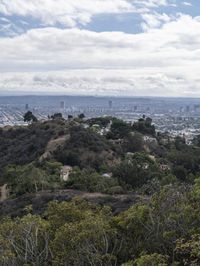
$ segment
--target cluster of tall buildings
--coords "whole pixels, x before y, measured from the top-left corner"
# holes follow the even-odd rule
[[[185,113],[195,112],[195,113],[200,111],[200,104],[196,104],[192,106],[188,105],[184,107],[185,106],[181,106],[179,110],[181,114],[182,113],[187,112]]]

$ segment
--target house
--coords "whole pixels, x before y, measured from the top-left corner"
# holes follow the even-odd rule
[[[4,186],[0,186],[0,202],[2,202],[6,200],[9,196],[9,191],[7,185],[7,184],[2,185]]]
[[[154,137],[150,137],[152,136],[145,135],[143,138],[145,143],[149,143],[147,144],[153,143],[157,143],[157,139]]]
[[[129,156],[133,156],[135,154],[132,152],[127,152],[126,155]]]
[[[160,164],[160,170],[164,172],[167,171],[169,171],[171,169],[169,165],[167,164]]]
[[[156,157],[153,155],[148,155],[148,156],[152,161],[156,162]]]
[[[85,123],[83,124],[82,125],[84,129],[88,129],[89,127],[89,125]]]
[[[160,144],[164,145],[168,145],[170,143],[170,139],[168,138],[163,138],[160,140]]]
[[[149,165],[150,167],[149,163],[143,163],[142,168],[144,170],[145,170],[149,169]]]
[[[111,178],[113,174],[111,173],[106,173],[102,174],[102,177]]]
[[[60,176],[61,180],[66,181],[68,181],[70,173],[72,172],[73,168],[70,166],[63,166],[61,169]]]
[[[117,139],[115,140],[111,140],[109,141],[113,144],[119,145],[124,143],[124,139]]]

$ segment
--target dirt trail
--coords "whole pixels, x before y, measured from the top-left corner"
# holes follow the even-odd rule
[[[145,203],[150,201],[150,197],[141,195],[136,193],[132,193],[117,195],[111,195],[99,193],[90,193],[83,191],[76,190],[70,189],[66,189],[64,190],[60,190],[52,192],[53,191],[45,191],[39,192],[35,194],[27,194],[19,197],[15,199],[8,199],[0,203],[0,216],[10,215],[11,217],[15,217],[24,215],[24,208],[28,205],[32,205],[34,214],[42,214],[45,210],[49,202],[55,200],[59,202],[68,201],[75,197],[79,197],[87,200],[92,203],[96,204],[110,206],[114,214],[116,214],[128,209],[132,205],[141,202]]]

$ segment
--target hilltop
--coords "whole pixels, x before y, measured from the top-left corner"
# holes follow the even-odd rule
[[[123,193],[127,191],[142,189],[151,190],[163,185],[180,182],[184,182],[192,184],[200,171],[200,148],[196,145],[186,145],[183,137],[178,137],[173,139],[167,134],[162,134],[156,131],[151,119],[152,118],[144,117],[131,125],[119,119],[111,117],[103,117],[88,119],[81,117],[74,118],[70,116],[67,121],[57,114],[50,119],[43,122],[37,121],[25,127],[8,127],[0,129],[0,181],[2,185],[7,184],[10,190],[11,196],[20,195],[27,192],[37,192],[41,190],[50,189],[75,188],[92,192],[115,193]],[[61,180],[61,171],[67,171],[67,180]],[[70,173],[70,178],[68,179],[68,170]],[[30,178],[25,174],[29,172]]]

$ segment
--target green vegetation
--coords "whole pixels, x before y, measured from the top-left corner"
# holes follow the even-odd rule
[[[2,220],[0,227],[0,241],[1,245],[0,254],[0,259],[1,265],[88,265],[122,265],[163,265],[199,265],[199,233],[200,211],[198,202],[200,198],[192,189],[187,190],[183,187],[179,187],[172,188],[168,187],[153,196],[149,203],[145,204],[135,204],[126,211],[114,216],[108,207],[100,207],[77,198],[69,202],[51,202],[43,215],[35,215],[30,213],[20,218]],[[31,207],[26,210],[31,212]]]
[[[7,127],[0,130],[0,185],[7,185],[9,192],[9,199],[0,204],[1,219],[0,228],[0,265],[5,266],[66,266],[191,266],[200,266],[200,150],[198,137],[194,140],[193,145],[188,146],[182,137],[171,138],[167,133],[163,134],[156,132],[151,118],[143,117],[131,125],[119,119],[111,117],[101,117],[87,120],[82,113],[77,118],[70,117],[66,120],[62,118],[62,114],[54,114],[49,121],[43,122],[35,121],[29,112],[25,116],[27,122],[34,122],[25,127]],[[23,211],[15,212],[4,211],[5,207],[16,203],[23,205]],[[41,199],[36,208],[30,198],[36,201],[37,197]],[[123,209],[120,205],[115,213],[116,205],[123,203]],[[74,193],[79,197],[70,196]],[[48,206],[42,202],[48,202]]]
[[[38,122],[30,125],[27,127],[11,127],[3,129],[0,129],[0,184],[2,179],[2,174],[4,167],[10,164],[24,165],[39,160],[40,156],[44,153],[47,145],[49,141],[63,135],[67,134],[68,130],[67,126],[65,121],[56,120],[54,121],[49,121],[42,123]]]
[[[56,113],[52,115],[51,118],[52,119],[62,119],[62,113]]]
[[[133,128],[137,131],[144,134],[147,134],[155,136],[156,132],[155,130],[155,126],[153,125],[152,124],[152,119],[148,117],[146,118],[145,119],[145,115],[144,117],[140,119],[136,122],[134,123]]]
[[[37,122],[38,121],[36,117],[35,117],[31,111],[28,111],[24,116],[24,122]]]
[[[112,124],[110,130],[110,132],[108,134],[108,138],[113,139],[120,139],[128,136],[128,135],[131,131],[131,126],[127,124],[127,123],[122,120],[117,119],[113,119]]]
[[[114,150],[111,144],[104,137],[99,135],[93,131],[88,129],[84,129],[81,125],[77,126],[73,126],[69,129],[70,135],[70,140],[66,141],[65,145],[59,148],[55,153],[55,159],[64,164],[74,166],[78,166],[81,168],[92,168],[98,170],[104,167],[108,167],[112,163],[115,158]]]
[[[44,169],[37,167],[33,164],[27,164],[23,166],[17,165],[8,165],[4,170],[3,175],[3,179],[9,184],[11,191],[11,193],[17,196],[27,193],[31,193],[45,190],[50,189],[56,188],[56,186],[59,186],[60,180],[60,176],[59,169],[61,168],[61,164],[57,163],[46,162],[46,163],[43,167]]]
[[[115,190],[119,189],[119,184],[116,178],[114,178],[102,175],[93,170],[85,169],[81,171],[81,170],[77,168],[78,169],[74,169],[73,173],[70,175],[70,179],[69,180],[66,184],[67,187],[84,191],[93,192],[110,193],[112,194]],[[120,191],[123,191],[122,187]]]
[[[160,174],[159,171],[158,167],[154,161],[147,155],[142,153],[135,153],[134,155],[128,156],[118,165],[113,169],[114,174],[122,185],[125,184],[129,185],[133,188],[137,188],[140,187],[149,181],[150,181],[155,178]]]

